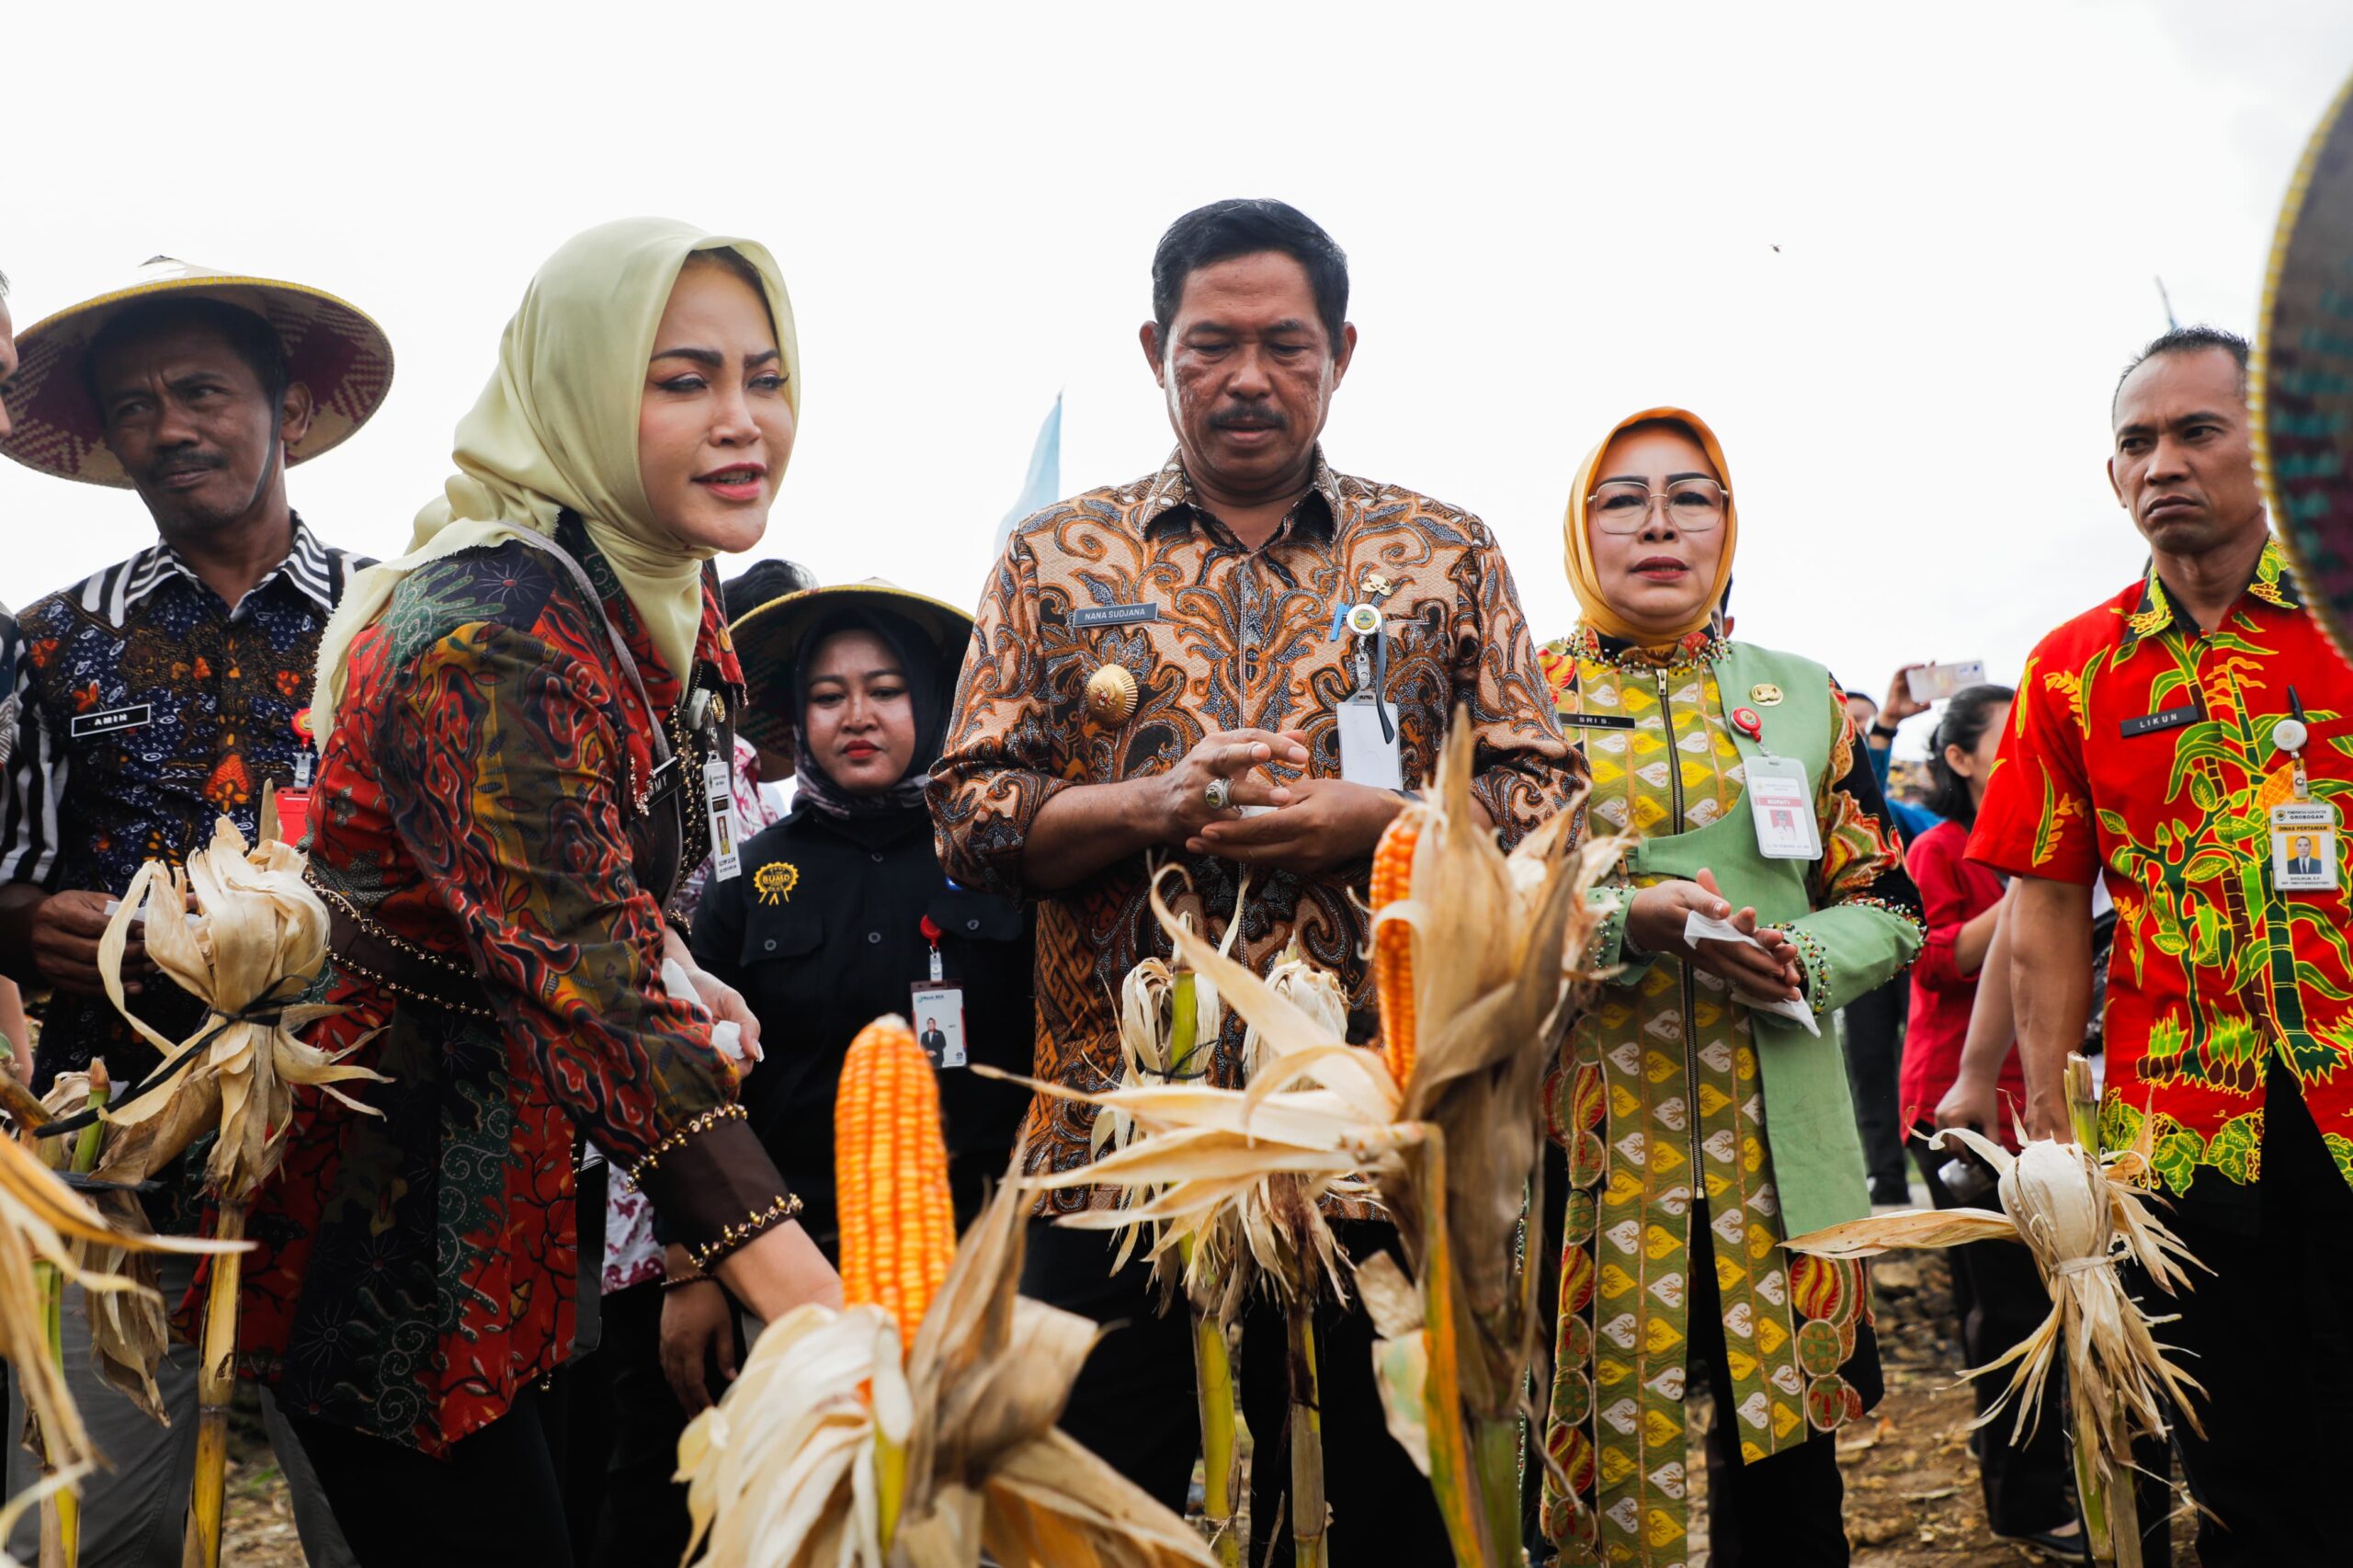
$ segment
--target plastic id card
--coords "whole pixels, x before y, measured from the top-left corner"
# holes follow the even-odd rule
[[[1404,789],[1397,734],[1393,727],[1386,736],[1377,705],[1370,699],[1353,698],[1338,704],[1337,712],[1343,780],[1376,789],[1396,792]]]
[[[709,822],[709,838],[712,860],[712,879],[724,882],[740,875],[736,824],[728,759],[714,757],[705,763],[703,771]]]
[[[1803,764],[1790,757],[1761,756],[1751,758],[1745,767],[1747,800],[1755,827],[1759,854],[1768,858],[1813,860],[1821,858],[1823,850],[1811,782]]]
[[[2337,885],[2337,819],[2335,806],[2325,801],[2301,801],[2279,804],[2270,812],[2274,889],[2279,892],[2334,892]]]

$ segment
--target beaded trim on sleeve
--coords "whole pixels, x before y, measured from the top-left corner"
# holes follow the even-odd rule
[[[697,1272],[707,1272],[716,1261],[740,1248],[770,1226],[796,1218],[803,1210],[802,1200],[796,1195],[784,1195],[774,1199],[765,1209],[750,1212],[744,1221],[728,1224],[717,1238],[687,1250]]]
[[[655,1170],[663,1155],[684,1146],[689,1139],[708,1131],[722,1119],[745,1119],[746,1112],[740,1104],[732,1102],[702,1112],[662,1140],[629,1171],[632,1183],[642,1186],[648,1174]]]
[[[1871,907],[1904,920],[1913,926],[1924,941],[1927,936],[1924,917],[1915,906],[1870,895],[1861,895],[1841,901],[1844,904]]]
[[[1633,889],[1620,889],[1612,906],[1601,918],[1588,945],[1587,951],[1593,954],[1613,954],[1612,966],[1618,969],[1646,961],[1653,955],[1629,952],[1630,943],[1625,929],[1633,899]]]
[[[1817,1019],[1828,1010],[1824,1004],[1830,993],[1832,969],[1826,946],[1816,934],[1789,924],[1777,923],[1771,928],[1780,930],[1798,949],[1808,977],[1807,1002]]]

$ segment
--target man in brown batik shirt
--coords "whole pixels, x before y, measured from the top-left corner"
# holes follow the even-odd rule
[[[1190,881],[1176,902],[1213,940],[1240,920],[1233,955],[1261,972],[1293,938],[1369,1009],[1365,898],[1370,854],[1403,795],[1429,777],[1455,707],[1466,709],[1479,744],[1472,797],[1507,845],[1569,803],[1581,766],[1558,733],[1510,575],[1485,527],[1471,515],[1397,487],[1334,472],[1317,441],[1353,352],[1345,256],[1321,227],[1281,202],[1227,200],[1186,214],[1164,236],[1154,262],[1154,317],[1140,334],[1179,442],[1158,473],[1056,504],[1019,526],[990,574],[931,792],[941,861],[958,882],[1037,901],[1038,1074],[1086,1091],[1113,1087],[1121,1074],[1115,995],[1134,963],[1169,951],[1147,901],[1151,867],[1176,863]],[[1083,1376],[1063,1426],[1165,1501],[1181,1509],[1199,1440],[1184,1314],[1158,1317],[1137,1267],[1113,1276],[1101,1234],[1034,1227],[1023,1292],[1125,1327],[1105,1339]],[[1372,1384],[1366,1320],[1327,1308],[1322,1335],[1327,1486],[1335,1561],[1449,1562],[1429,1486],[1388,1434]],[[1025,1126],[1027,1170],[1070,1170],[1091,1161],[1092,1108],[1041,1097]],[[1285,1397],[1281,1355],[1244,1356],[1244,1409],[1256,1431],[1279,1431]],[[1273,1444],[1253,1493],[1253,1518],[1278,1521],[1285,1462]],[[1237,1084],[1242,1026],[1230,1013],[1208,1069],[1212,1083]],[[1392,1244],[1388,1226],[1357,1220],[1343,1233],[1355,1251]],[[1108,1202],[1083,1189],[1052,1195],[1049,1208]],[[1280,1320],[1270,1318],[1253,1343],[1281,1345]]]

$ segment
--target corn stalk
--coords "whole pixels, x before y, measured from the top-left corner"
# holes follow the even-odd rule
[[[2091,1142],[2029,1142],[2017,1156],[1969,1129],[1946,1129],[1936,1141],[1967,1145],[1999,1173],[2000,1214],[1969,1208],[1871,1216],[1790,1240],[1790,1249],[1847,1258],[1868,1257],[1897,1246],[1950,1246],[1997,1238],[2028,1245],[2053,1301],[2051,1313],[2034,1334],[1992,1363],[1963,1374],[1973,1380],[2015,1364],[2006,1391],[1973,1425],[1986,1426],[2014,1400],[2013,1440],[2039,1421],[2052,1369],[2064,1358],[2075,1460],[2089,1542],[2097,1559],[2125,1568],[2143,1568],[2130,1446],[2135,1433],[2166,1437],[2169,1406],[2195,1431],[2203,1431],[2190,1396],[2205,1392],[2175,1364],[2152,1332],[2156,1321],[2122,1287],[2117,1266],[2129,1258],[2161,1290],[2175,1294],[2190,1288],[2186,1267],[2202,1267],[2152,1211],[2146,1192],[2153,1118],[2135,1147],[2100,1156],[2087,1113],[2088,1069],[2078,1056],[2068,1066],[2072,1130]]]
[[[250,848],[231,819],[219,818],[212,840],[180,869],[150,860],[135,875],[99,943],[99,967],[110,997],[131,1026],[162,1053],[163,1061],[142,1091],[176,1076],[167,1094],[132,1095],[140,1103],[108,1108],[104,1119],[122,1130],[124,1179],[141,1179],[167,1164],[205,1131],[218,1132],[206,1169],[206,1188],[217,1206],[216,1235],[241,1242],[247,1207],[283,1160],[295,1085],[311,1085],[360,1112],[378,1114],[336,1089],[337,1082],[381,1078],[303,1043],[293,1031],[341,1009],[297,1001],[324,969],[327,956],[327,911],[304,880],[305,857],[278,838],[275,792],[265,792],[258,842]],[[218,1568],[226,1482],[226,1419],[233,1387],[241,1269],[233,1252],[210,1267],[199,1362],[197,1470],[188,1520],[187,1558],[202,1568]],[[165,1039],[125,1006],[120,966],[131,926],[143,919],[146,951],[158,969],[209,1009],[198,1033],[176,1044]]]
[[[1243,1541],[1237,1520],[1242,1472],[1231,1346],[1223,1315],[1210,1303],[1218,1282],[1206,1280],[1207,1289],[1197,1292],[1189,1283],[1195,1272],[1196,1237],[1182,1238],[1177,1252],[1188,1284],[1185,1294],[1196,1364],[1197,1402],[1203,1443],[1204,1513],[1212,1546],[1223,1568],[1243,1568]],[[1175,974],[1170,993],[1169,1058],[1177,1072],[1187,1072],[1199,1044],[1199,1006],[1196,975],[1188,971]]]
[[[835,1166],[843,1198],[844,1309],[805,1305],[769,1324],[722,1401],[689,1423],[678,1450],[693,1528],[688,1558],[713,1568],[978,1568],[984,1555],[1007,1568],[1220,1568],[1193,1529],[1053,1426],[1097,1332],[1091,1321],[1017,1297],[1028,1207],[1014,1169],[957,1249],[933,1293],[926,1239],[949,1213],[945,1183],[926,1174],[946,1166],[927,1062],[902,1018],[877,1019],[853,1044],[843,1086],[858,1095],[860,1057],[889,1054],[907,1063],[902,1075],[875,1074],[869,1101],[847,1119],[838,1101]],[[892,1277],[916,1284],[897,1298],[918,1323],[903,1324],[879,1299]],[[885,1506],[884,1465],[899,1466],[895,1506]],[[861,1198],[848,1177],[860,1165],[875,1177]],[[868,1136],[887,1135],[887,1173]],[[853,1209],[868,1216],[853,1233]]]
[[[1112,1184],[1154,1195],[1124,1216],[1072,1215],[1077,1225],[1151,1221],[1165,1226],[1160,1246],[1189,1232],[1214,1235],[1223,1215],[1279,1181],[1309,1195],[1291,1256],[1313,1256],[1316,1199],[1370,1189],[1396,1221],[1413,1280],[1384,1256],[1364,1261],[1355,1276],[1383,1338],[1375,1351],[1392,1431],[1431,1476],[1459,1562],[1469,1568],[1518,1562],[1520,1418],[1538,1340],[1532,1274],[1517,1267],[1514,1240],[1541,1146],[1540,1083],[1585,990],[1584,952],[1595,923],[1582,894],[1618,856],[1614,841],[1571,849],[1572,813],[1557,819],[1505,856],[1476,821],[1468,789],[1474,748],[1459,714],[1427,801],[1407,805],[1374,862],[1392,900],[1375,912],[1376,993],[1406,1018],[1384,1018],[1384,1051],[1350,1046],[1342,1028],[1206,944],[1154,893],[1154,908],[1181,963],[1207,976],[1259,1036],[1267,1058],[1239,1091],[1191,1084],[1121,1087],[1092,1095],[1039,1083],[1037,1090],[1132,1119],[1147,1135],[1083,1169],[1038,1179],[1037,1187]],[[1406,944],[1382,937],[1392,922],[1412,931]],[[1270,1230],[1279,1234],[1284,1206],[1267,1205]],[[1410,959],[1410,972],[1382,971]]]

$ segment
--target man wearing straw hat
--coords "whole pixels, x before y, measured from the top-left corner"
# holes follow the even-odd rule
[[[290,507],[285,470],[348,438],[381,405],[393,369],[390,343],[365,313],[310,286],[222,273],[158,256],[124,285],[51,315],[23,331],[0,450],[21,464],[70,480],[137,490],[160,537],[137,553],[34,604],[21,615],[14,754],[0,782],[0,971],[52,992],[35,1065],[36,1087],[103,1057],[117,1083],[135,1085],[157,1062],[104,995],[96,952],[111,904],[146,858],[179,862],[226,815],[254,839],[266,787],[304,789],[314,763],[307,710],[319,638],[359,559],[320,542]],[[156,1369],[171,1426],[158,1426],[93,1371],[78,1308],[68,1311],[67,1375],[99,1449],[113,1463],[85,1483],[84,1568],[176,1562],[194,1459],[196,1369],[186,1346]],[[131,1005],[165,1038],[185,1039],[200,1023],[200,1007],[135,955],[125,970]],[[290,1435],[274,1429],[313,1563],[344,1557]],[[148,1199],[159,1229],[188,1229],[193,1214],[170,1212],[193,1188]],[[164,1266],[166,1300],[188,1285],[188,1272]]]

